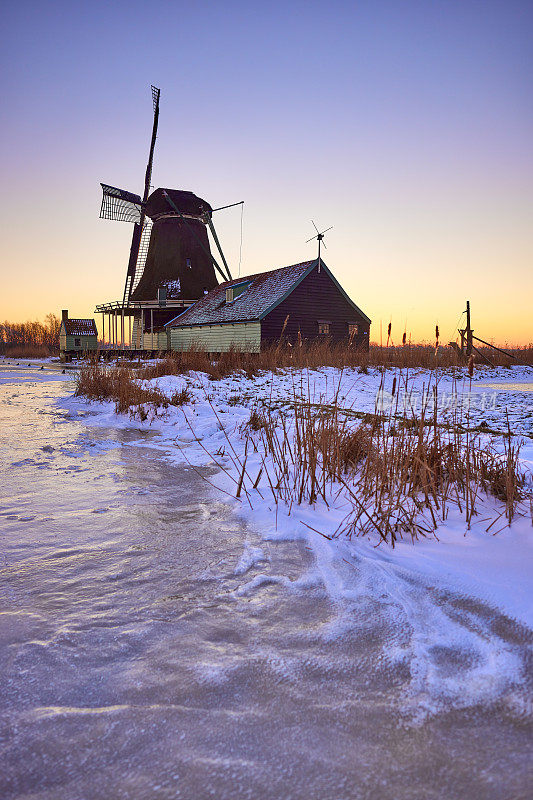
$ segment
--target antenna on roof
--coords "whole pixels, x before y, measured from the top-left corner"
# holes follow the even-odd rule
[[[313,220],[311,221],[316,231],[316,234],[305,242],[308,243],[316,239],[318,242],[318,259],[317,257],[318,265],[318,272],[320,272],[321,262],[321,245],[324,238],[324,234],[333,228],[333,225],[321,232],[320,233],[317,227]],[[325,243],[324,241],[324,246],[327,250]]]

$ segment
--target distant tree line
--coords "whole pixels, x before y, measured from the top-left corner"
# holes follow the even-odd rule
[[[59,331],[61,323],[61,318],[50,312],[45,318],[44,322],[36,321],[28,321],[20,323],[6,321],[0,324],[0,352],[7,353],[13,348],[21,348],[34,347],[46,349],[50,351],[57,351],[59,347]]]

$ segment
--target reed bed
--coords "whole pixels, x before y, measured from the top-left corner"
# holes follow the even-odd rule
[[[399,423],[397,414],[381,415],[376,413],[355,428],[335,402],[332,407],[320,410],[310,401],[294,400],[291,412],[286,414],[253,410],[243,433],[246,439],[245,452],[259,452],[266,481],[276,503],[281,502],[290,509],[303,503],[313,505],[320,500],[328,506],[342,504],[348,510],[333,536],[377,535],[381,541],[394,545],[399,538],[434,535],[440,523],[446,520],[451,507],[459,510],[469,528],[477,514],[483,498],[490,494],[502,505],[500,517],[510,524],[524,495],[525,477],[519,464],[520,444],[513,441],[510,430],[504,441],[504,453],[498,452],[487,438],[464,431],[460,424],[440,426],[437,414],[437,395],[434,391],[434,418],[426,419],[427,406],[418,419],[405,414]],[[246,464],[244,460],[241,471],[244,476]]]
[[[469,528],[487,495],[492,495],[501,506],[500,517],[510,524],[524,496],[525,478],[520,466],[520,444],[513,437],[508,423],[501,453],[487,435],[470,427],[469,404],[459,403],[451,421],[439,420],[438,379],[435,375],[417,416],[399,403],[400,391],[408,395],[410,387],[409,371],[399,371],[392,384],[392,395],[396,399],[386,414],[376,404],[375,411],[356,423],[350,409],[342,409],[339,400],[344,369],[340,368],[333,399],[327,406],[315,403],[310,391],[302,393],[305,371],[282,409],[252,408],[248,422],[240,429],[245,444],[240,446],[227,431],[207,390],[205,396],[228,442],[238,495],[251,499],[255,491],[272,493],[275,503],[282,503],[290,510],[297,505],[323,503],[347,510],[334,536],[376,535],[393,546],[399,538],[434,535],[439,523],[446,520],[451,508],[458,509]],[[192,399],[186,388],[169,399],[160,389],[143,386],[145,380],[190,369],[191,364],[182,353],[169,364],[163,361],[140,369],[126,366],[110,367],[92,363],[80,369],[75,393],[96,401],[113,400],[116,411],[143,420],[166,411],[171,406],[183,406]],[[208,358],[202,353],[193,354],[195,367],[215,378],[247,365],[253,375],[253,365],[230,351],[222,361],[210,362],[213,371],[206,369]],[[252,452],[260,459],[260,473],[252,476],[248,462]],[[386,372],[383,368],[378,395],[384,389]],[[473,361],[469,363],[469,373],[473,373]]]
[[[90,400],[101,401],[114,401],[116,413],[127,413],[133,418],[138,418],[142,421],[146,420],[150,412],[154,416],[172,406],[180,406],[190,402],[190,393],[185,389],[176,393],[170,398],[158,389],[144,387],[140,384],[138,371],[130,367],[121,366],[115,367],[109,367],[95,363],[90,363],[82,367],[77,376],[76,383],[75,396],[83,396]]]
[[[389,343],[383,346],[371,345],[368,351],[361,350],[348,342],[335,343],[327,340],[308,342],[292,344],[284,340],[264,348],[258,353],[247,353],[232,349],[224,353],[213,355],[196,349],[168,354],[155,364],[141,368],[140,376],[147,379],[168,375],[180,375],[191,371],[207,373],[214,381],[236,372],[244,372],[249,378],[265,371],[275,372],[283,368],[314,369],[322,367],[369,369],[379,367],[442,369],[450,369],[467,365],[455,350],[449,347],[422,344],[394,346]],[[510,350],[517,358],[513,359],[486,348],[480,351],[492,366],[510,366],[514,364],[533,364],[533,346]],[[477,355],[474,362],[489,364],[486,360]]]
[[[3,355],[7,358],[47,358],[56,353],[54,352],[55,351],[46,345],[32,344],[11,345],[4,346]]]

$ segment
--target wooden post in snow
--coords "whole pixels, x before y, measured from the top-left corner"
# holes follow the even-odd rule
[[[466,356],[469,358],[472,354],[473,342],[473,338],[472,336],[473,332],[471,328],[470,309],[470,303],[471,302],[467,301],[466,306],[466,313],[467,317],[466,322]]]

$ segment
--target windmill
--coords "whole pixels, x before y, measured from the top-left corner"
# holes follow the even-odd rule
[[[161,289],[169,299],[195,300],[201,296],[204,290],[214,288],[217,284],[215,269],[224,281],[231,280],[231,275],[212,221],[213,210],[209,204],[189,191],[159,188],[150,194],[153,159],[158,127],[159,113],[160,89],[151,85],[154,115],[148,162],[146,169],[143,196],[102,183],[103,195],[99,218],[134,223],[122,303],[122,309],[132,301],[139,303],[154,300]],[[206,228],[209,228],[221,257],[223,268],[218,264],[211,252]]]
[[[308,243],[316,239],[318,242],[318,255],[317,259],[318,263],[318,272],[320,272],[321,262],[321,243],[327,250],[325,243],[323,241],[325,233],[332,229],[333,225],[321,232],[320,233],[317,227],[313,220],[311,220],[316,232],[317,233],[305,242]]]

